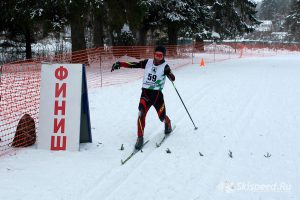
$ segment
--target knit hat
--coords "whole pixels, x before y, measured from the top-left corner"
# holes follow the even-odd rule
[[[155,48],[155,52],[158,52],[156,51],[161,52],[162,52],[164,56],[165,54],[166,56],[166,48],[163,46],[160,45]]]

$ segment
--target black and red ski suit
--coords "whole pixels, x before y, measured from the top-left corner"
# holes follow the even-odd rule
[[[152,105],[154,106],[158,114],[159,119],[167,124],[170,124],[170,120],[168,116],[166,114],[166,108],[165,106],[163,94],[161,90],[154,90],[143,88],[142,87],[142,91],[138,108],[139,110],[139,114],[137,122],[138,132],[137,131],[138,137],[139,137],[143,136],[144,132],[146,116],[148,111]],[[119,63],[121,67],[130,68],[141,68],[145,69],[148,59],[138,62],[119,62]],[[164,69],[164,75],[168,77],[171,81],[175,81],[175,77],[171,70],[170,66],[167,64]],[[155,64],[153,65],[159,65],[165,62],[165,60],[163,60],[158,64],[153,63]]]

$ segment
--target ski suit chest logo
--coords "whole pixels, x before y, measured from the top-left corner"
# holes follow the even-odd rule
[[[151,71],[156,74],[156,70],[157,71],[155,67],[152,67]]]

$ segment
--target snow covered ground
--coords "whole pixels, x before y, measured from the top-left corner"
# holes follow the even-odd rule
[[[22,199],[39,200],[54,199],[89,200],[104,199],[108,200],[117,199],[127,200],[137,199],[216,200],[241,200],[300,199],[300,103],[299,54],[271,57],[237,59],[208,64],[202,69],[198,64],[186,66],[175,70],[176,79],[175,84],[199,129],[196,132],[171,83],[167,81],[164,92],[168,115],[177,127],[172,136],[159,148],[155,148],[155,144],[163,135],[163,125],[158,119],[155,109],[150,109],[146,121],[145,138],[151,139],[144,150],[122,166],[120,160],[125,158],[131,152],[136,139],[136,130],[137,108],[140,95],[141,79],[133,82],[96,89],[89,90],[93,138],[93,144],[81,144],[81,152],[51,152],[44,150],[38,150],[34,147],[21,150],[14,156],[8,156],[0,158],[0,199]],[[123,143],[125,151],[119,150]],[[171,153],[167,154],[165,149],[170,149]]]

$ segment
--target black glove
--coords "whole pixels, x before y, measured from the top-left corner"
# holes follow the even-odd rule
[[[120,68],[120,62],[118,61],[112,65],[112,67],[111,72],[115,70],[121,69]]]

